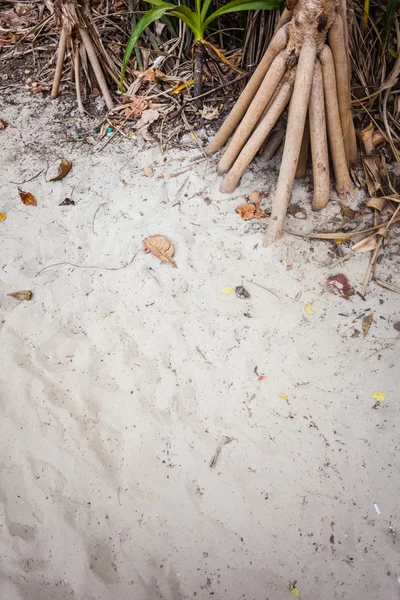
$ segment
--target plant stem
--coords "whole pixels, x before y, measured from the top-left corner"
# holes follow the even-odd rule
[[[196,97],[202,94],[203,77],[204,55],[204,44],[200,41],[196,41],[194,48],[194,96]],[[197,107],[201,107],[203,102],[199,99],[195,102]]]

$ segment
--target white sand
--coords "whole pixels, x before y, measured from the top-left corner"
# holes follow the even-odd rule
[[[195,145],[161,155],[156,147],[148,149],[129,141],[112,142],[99,153],[94,146],[69,141],[79,121],[69,114],[57,116],[57,103],[32,98],[2,107],[0,115],[11,123],[0,135],[0,212],[7,212],[7,220],[0,224],[1,393],[1,600],[151,600],[162,599],[271,600],[290,599],[289,583],[296,581],[303,600],[393,600],[400,597],[399,439],[399,337],[392,324],[400,318],[399,296],[371,283],[366,303],[358,295],[347,301],[329,293],[324,286],[334,244],[286,236],[272,249],[262,249],[262,224],[243,222],[233,209],[253,188],[273,194],[277,171],[252,169],[232,197],[219,195],[215,160],[192,165],[186,173],[170,178],[200,153]],[[291,229],[329,229],[341,225],[337,203],[320,215],[310,215],[310,195],[304,184],[297,184],[293,198],[307,208],[308,220],[287,219]],[[176,247],[177,270],[140,251],[143,238],[158,232],[168,237]],[[62,182],[46,183],[45,172],[21,187],[37,196],[38,207],[23,206],[16,187],[49,165],[49,178],[61,157],[73,160],[73,170]],[[359,290],[370,257],[358,255],[332,273],[344,272]],[[392,239],[379,272],[399,285],[398,242]],[[40,269],[56,262],[119,267],[140,250],[132,265],[117,271],[57,266],[35,277]],[[220,293],[223,287],[243,284],[252,296],[248,301]],[[362,314],[375,313],[368,337],[351,337],[355,327],[360,330]],[[208,464],[223,436],[235,438],[221,452],[215,468]],[[33,300],[19,303],[5,294],[31,288]],[[373,392],[385,392],[386,400],[374,411]],[[72,191],[76,206],[58,206]],[[143,166],[154,165],[154,178],[143,177]],[[311,301],[315,314],[308,317],[303,307]],[[280,262],[289,257],[294,263],[290,272]],[[280,298],[248,281],[252,280],[274,291]],[[268,379],[259,382],[254,367]]]

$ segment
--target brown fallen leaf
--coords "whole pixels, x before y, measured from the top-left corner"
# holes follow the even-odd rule
[[[328,277],[326,282],[326,286],[328,290],[332,293],[339,295],[344,298],[348,299],[352,295],[356,292],[350,284],[347,277],[343,273],[339,273],[339,274]]]
[[[370,328],[373,321],[373,313],[370,313],[370,314],[364,317],[362,322],[362,326],[364,338],[366,336]]]
[[[352,333],[351,337],[354,338],[359,336],[361,332],[357,329],[354,329],[353,333]]]
[[[8,126],[8,122],[2,119],[0,119],[0,130],[5,130]]]
[[[2,222],[6,220],[7,216],[5,213],[0,213],[0,222]]]
[[[173,258],[175,251],[174,247],[170,241],[162,235],[157,234],[146,238],[143,242],[143,248],[146,253],[150,252],[164,263],[168,264],[173,267],[176,267],[176,264]]]
[[[154,171],[152,167],[150,166],[145,166],[143,172],[146,177],[152,177],[154,173]]]
[[[269,215],[265,213],[253,203],[245,203],[237,206],[235,210],[244,220],[248,220],[258,218],[268,217]]]
[[[32,296],[32,292],[29,290],[23,290],[17,292],[6,294],[11,297],[12,297],[17,300],[22,301],[26,301],[30,300]]]
[[[25,192],[19,188],[18,189],[21,201],[24,203],[22,204],[28,205],[37,206],[37,202],[35,197],[29,192]]]
[[[148,103],[143,96],[137,96],[132,98],[132,99],[127,105],[124,112],[126,117],[135,116],[140,116],[148,107]]]
[[[51,182],[57,181],[63,179],[69,172],[72,166],[72,162],[70,160],[64,159],[63,159],[59,165],[57,175],[49,180]]]
[[[298,219],[303,219],[302,220],[307,218],[307,213],[305,209],[301,207],[297,204],[290,204],[287,210],[287,213],[294,217]]]
[[[257,208],[259,208],[261,204],[261,200],[262,196],[260,192],[255,190],[251,192],[249,196],[249,203],[253,203]]]
[[[342,215],[344,220],[352,220],[358,217],[361,213],[352,209],[341,203],[340,206]]]

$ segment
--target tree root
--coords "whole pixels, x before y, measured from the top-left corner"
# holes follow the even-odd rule
[[[74,57],[73,64],[74,79],[76,88],[78,107],[80,112],[84,112],[82,101],[80,83],[80,61],[78,44],[74,38],[75,33],[79,36],[93,72],[88,71],[87,65],[83,63],[83,70],[90,83],[93,84],[93,75],[100,89],[109,110],[113,108],[114,104],[103,72],[103,68],[108,72],[112,79],[118,82],[118,74],[111,72],[108,58],[101,44],[97,53],[92,37],[97,33],[91,19],[90,8],[87,0],[80,4],[75,0],[56,0],[54,7],[57,23],[61,28],[57,59],[51,94],[52,100],[58,96],[60,84],[67,48],[69,47]],[[101,66],[98,55],[102,55],[103,66]]]
[[[312,209],[319,210],[327,206],[330,191],[328,146],[332,158],[337,192],[342,201],[354,196],[354,189],[349,174],[349,162],[357,157],[356,141],[350,101],[350,68],[347,25],[343,18],[346,13],[346,0],[287,0],[285,9],[277,26],[275,35],[261,62],[217,134],[205,150],[209,153],[217,151],[233,136],[218,165],[219,172],[227,173],[220,188],[221,192],[230,193],[235,190],[243,174],[263,144],[262,156],[268,161],[274,154],[285,136],[285,142],[280,171],[269,227],[264,240],[265,247],[274,243],[281,235],[295,177],[304,177],[310,145],[312,159],[314,186]],[[275,125],[290,100],[286,134]]]

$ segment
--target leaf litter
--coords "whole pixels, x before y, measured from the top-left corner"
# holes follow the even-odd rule
[[[175,251],[174,247],[165,236],[158,234],[151,236],[147,237],[143,242],[143,248],[146,253],[150,252],[155,256],[160,259],[162,263],[168,264],[173,267],[177,266],[173,258]]]
[[[368,333],[370,328],[373,321],[373,313],[370,313],[370,314],[364,317],[362,323],[362,327],[364,338]]]
[[[9,296],[19,301],[28,301],[30,300],[32,296],[32,292],[29,290],[22,290],[17,292],[6,294]]]
[[[72,161],[66,159],[62,159],[60,163],[58,168],[58,172],[56,176],[55,176],[48,181],[52,182],[57,181],[62,179],[68,174],[72,167]]]
[[[24,205],[28,205],[37,206],[37,201],[35,197],[30,192],[26,192],[21,189],[22,188],[18,188],[20,198]]]
[[[328,277],[326,282],[326,286],[329,291],[346,299],[347,299],[356,292],[350,284],[346,275],[339,273],[339,274]]]

